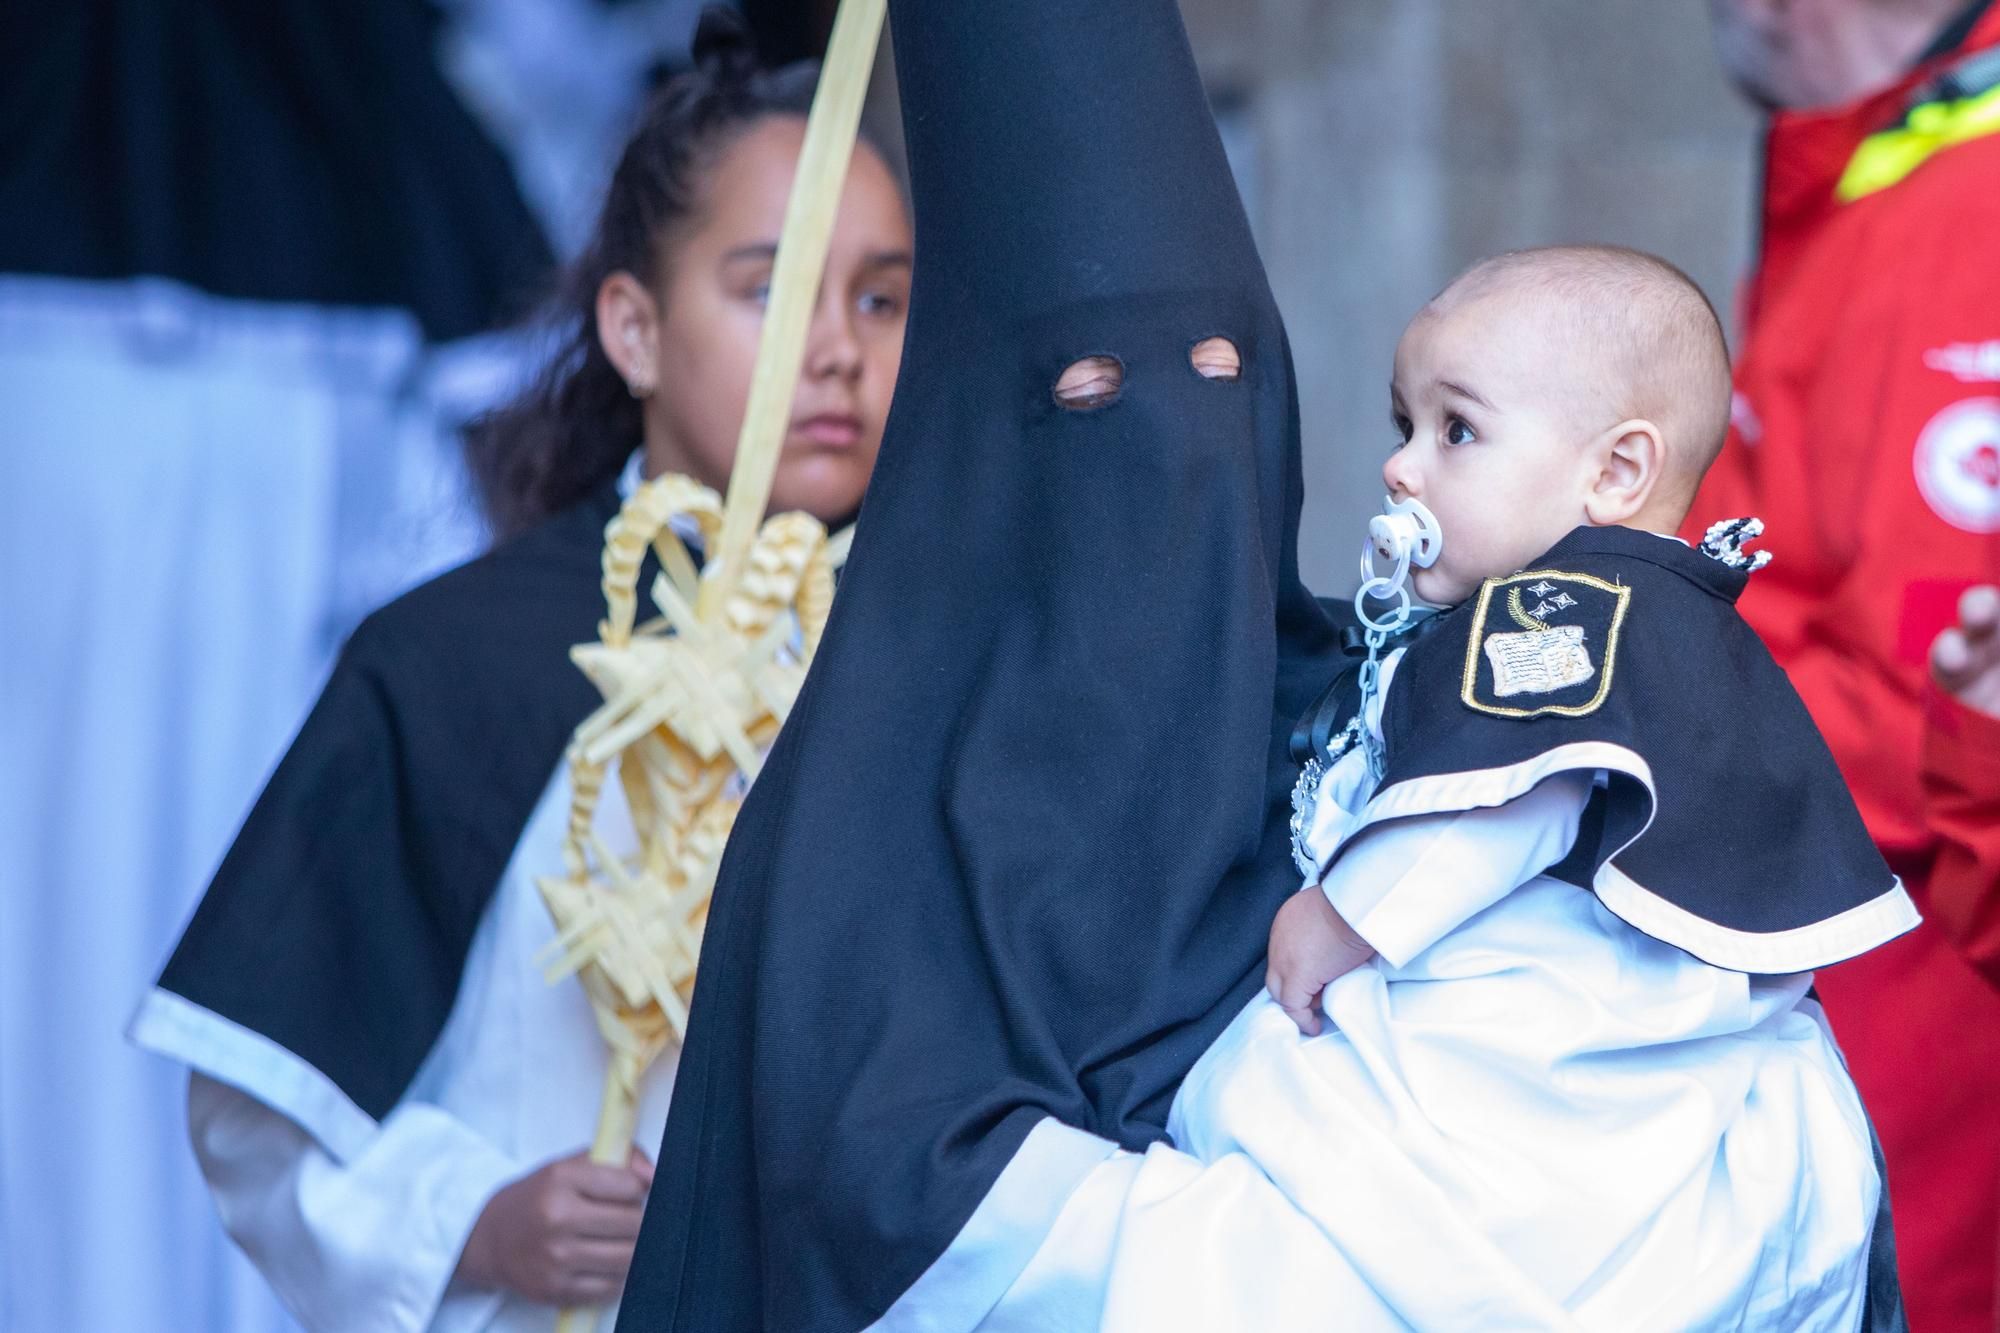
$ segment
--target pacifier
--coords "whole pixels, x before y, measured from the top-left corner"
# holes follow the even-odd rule
[[[1385,497],[1381,514],[1370,519],[1360,558],[1362,583],[1354,603],[1360,623],[1369,630],[1392,633],[1408,623],[1413,607],[1408,588],[1410,568],[1430,568],[1440,556],[1444,540],[1440,523],[1427,507],[1413,497],[1395,501]],[[1396,603],[1388,615],[1379,618],[1370,614],[1366,604],[1370,600]],[[1378,572],[1377,559],[1390,561],[1391,571],[1387,576]]]
[[[1393,502],[1385,497],[1383,514],[1371,519],[1368,526],[1368,538],[1375,555],[1393,561],[1399,561],[1406,552],[1411,563],[1420,568],[1430,568],[1441,553],[1442,533],[1437,518],[1415,497]]]
[[[1372,779],[1379,782],[1386,768],[1383,740],[1365,721],[1378,692],[1383,653],[1391,638],[1409,626],[1418,616],[1409,591],[1410,568],[1430,568],[1440,556],[1443,544],[1441,525],[1433,514],[1416,498],[1384,499],[1384,512],[1370,520],[1361,555],[1362,583],[1354,598],[1355,613],[1365,633],[1367,656],[1360,669],[1358,681],[1360,703],[1354,726]],[[1369,601],[1394,603],[1387,614],[1379,617],[1369,613]],[[1386,576],[1378,573],[1377,559],[1391,561],[1391,572]]]

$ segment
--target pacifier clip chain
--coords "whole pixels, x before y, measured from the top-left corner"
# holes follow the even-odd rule
[[[1362,747],[1371,779],[1378,783],[1386,767],[1382,742],[1367,720],[1379,690],[1381,663],[1386,646],[1419,617],[1407,585],[1411,567],[1429,568],[1442,552],[1442,531],[1435,516],[1414,497],[1399,501],[1384,499],[1384,513],[1371,519],[1361,555],[1362,582],[1353,602],[1368,653],[1358,672],[1358,708],[1338,733],[1312,745],[1312,752],[1302,757],[1302,768],[1292,790],[1289,827],[1294,865],[1308,884],[1317,880],[1320,868],[1310,840],[1319,788],[1330,766],[1358,744]],[[1369,601],[1394,603],[1385,616],[1371,614]],[[1393,570],[1387,577],[1376,572],[1376,557],[1393,561]]]
[[[1385,768],[1385,754],[1379,732],[1367,723],[1378,694],[1381,661],[1385,644],[1409,626],[1416,614],[1408,584],[1411,567],[1430,568],[1441,553],[1443,538],[1438,520],[1420,501],[1408,496],[1401,500],[1384,500],[1384,513],[1371,519],[1359,562],[1363,581],[1353,600],[1357,618],[1364,630],[1367,656],[1359,671],[1358,737],[1363,747],[1371,779],[1379,782]],[[1385,615],[1370,614],[1369,601],[1393,603]],[[1377,557],[1394,561],[1392,572],[1385,577],[1377,572]]]

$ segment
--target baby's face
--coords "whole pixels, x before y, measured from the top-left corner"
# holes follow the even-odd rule
[[[1563,387],[1563,341],[1532,308],[1501,294],[1420,312],[1397,346],[1392,384],[1392,417],[1401,442],[1384,467],[1383,478],[1392,498],[1415,497],[1436,515],[1443,533],[1442,554],[1431,568],[1411,571],[1415,594],[1436,605],[1452,605],[1471,595],[1486,578],[1516,572],[1586,520],[1584,501],[1590,486],[1586,445],[1592,429],[1612,424],[1583,422],[1589,409]]]

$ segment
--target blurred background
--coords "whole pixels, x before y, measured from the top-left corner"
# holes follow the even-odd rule
[[[267,1289],[223,1238],[185,1142],[184,1071],[127,1048],[120,1034],[249,804],[310,703],[342,638],[373,604],[477,550],[484,538],[458,464],[458,427],[517,383],[533,347],[507,331],[582,237],[613,155],[649,82],[685,60],[698,0],[10,0],[0,15],[0,847],[0,1329],[268,1329],[287,1327]],[[1402,324],[1454,271],[1481,255],[1525,244],[1608,240],[1659,252],[1694,274],[1725,313],[1751,241],[1757,128],[1716,70],[1702,6],[1642,0],[1183,0],[1188,22],[1293,341],[1302,383],[1308,491],[1301,559],[1324,593],[1350,591],[1359,525],[1380,501],[1389,359]],[[771,60],[817,53],[832,16],[823,0],[760,0],[745,7]],[[894,137],[892,72],[883,69],[871,112]]]

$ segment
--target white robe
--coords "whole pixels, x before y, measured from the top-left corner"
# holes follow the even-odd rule
[[[295,1327],[223,1235],[186,1145],[181,1073],[124,1043],[120,1035],[259,786],[325,679],[341,634],[365,608],[472,552],[481,534],[463,485],[456,425],[481,402],[477,383],[489,349],[427,345],[407,311],[326,308],[214,297],[165,280],[0,276],[0,833],[9,866],[0,876],[0,1329],[270,1333]]]
[[[1369,830],[1332,870],[1323,891],[1379,954],[1326,990],[1327,1030],[1307,1040],[1264,993],[1253,1000],[1194,1067],[1170,1111],[1171,1148],[1107,1153],[1070,1188],[1032,1257],[978,1324],[986,1330],[1341,1329],[1854,1329],[1862,1318],[1868,1243],[1880,1186],[1860,1105],[1804,976],[1759,977],[1719,969],[1645,936],[1608,912],[1590,893],[1539,874],[1568,850],[1591,783],[1577,774],[1551,780],[1502,808],[1418,817]],[[965,1327],[944,1314],[951,1285],[937,1278],[1008,1250],[985,1203],[946,1255],[881,1321],[882,1329]],[[1359,751],[1333,765],[1320,789],[1310,838],[1321,865],[1348,836],[1371,789]],[[1021,1186],[1034,1138],[1001,1182]]]

